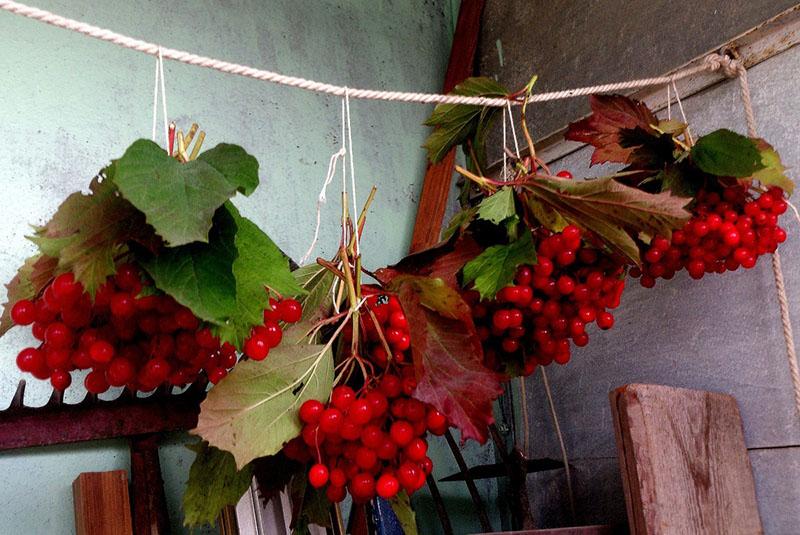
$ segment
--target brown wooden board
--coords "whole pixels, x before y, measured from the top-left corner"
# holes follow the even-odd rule
[[[653,534],[663,535],[704,534],[754,534],[763,533],[756,500],[754,480],[745,444],[741,418],[736,400],[730,395],[656,385],[633,384],[616,389],[610,395],[631,533],[636,535]]]
[[[76,535],[132,535],[132,527],[127,475],[124,469],[106,472],[89,472],[81,473],[73,482]]]
[[[413,252],[428,248],[439,241],[444,216],[447,204],[455,161],[456,149],[452,149],[440,163],[428,165],[420,196],[410,250]],[[484,0],[461,0],[458,18],[443,87],[445,93],[449,92],[459,83],[473,74]]]

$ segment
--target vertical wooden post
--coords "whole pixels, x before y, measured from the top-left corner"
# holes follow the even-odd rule
[[[72,482],[73,492],[76,535],[132,535],[132,527],[127,475],[123,469],[118,471],[82,473]]]
[[[131,474],[133,498],[133,514],[135,533],[139,535],[164,535],[169,533],[169,525],[163,484],[158,453],[159,434],[148,434],[131,438]]]
[[[456,150],[454,147],[440,163],[428,165],[422,187],[411,245],[411,253],[430,247],[439,241],[455,162]],[[462,0],[461,3],[443,88],[445,93],[449,92],[459,83],[473,74],[475,58],[480,31],[481,16],[485,0]]]

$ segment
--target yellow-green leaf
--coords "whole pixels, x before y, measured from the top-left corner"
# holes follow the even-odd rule
[[[776,186],[780,188],[789,195],[793,194],[794,182],[786,176],[785,172],[786,168],[782,164],[779,154],[770,146],[764,142],[761,143],[766,146],[760,149],[761,159],[764,168],[752,174],[752,178],[767,186]]]
[[[403,530],[404,535],[418,535],[415,513],[411,505],[409,496],[404,491],[400,491],[390,502],[391,507]]]
[[[214,446],[231,452],[235,458],[237,467],[241,468],[255,458],[275,454],[281,449],[283,444],[300,433],[301,427],[297,412],[301,404],[308,399],[328,400],[333,380],[333,362],[332,353],[329,346],[300,344],[296,345],[280,345],[272,349],[266,360],[259,362],[251,360],[240,362],[226,378],[212,389],[202,404],[197,426],[192,432],[200,436]]]

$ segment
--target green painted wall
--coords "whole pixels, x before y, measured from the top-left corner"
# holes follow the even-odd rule
[[[0,280],[8,280],[33,247],[24,239],[29,223],[42,223],[69,192],[85,187],[93,174],[137,137],[150,137],[154,62],[152,58],[1,12],[0,29],[4,45],[0,57],[0,189],[4,222],[0,230]],[[37,0],[38,7],[172,47],[301,76],[351,86],[431,91],[440,89],[450,46],[457,1],[286,0],[269,2],[220,0],[131,1]],[[251,198],[235,200],[243,213],[256,221],[295,259],[303,254],[313,234],[314,207],[330,154],[339,147],[339,100],[170,62],[165,65],[169,115],[184,128],[194,119],[208,132],[207,147],[222,141],[239,143],[260,159],[263,185]],[[425,106],[367,102],[352,103],[356,173],[362,201],[373,183],[380,187],[362,243],[367,266],[375,268],[398,260],[408,248],[425,162],[420,145],[427,131],[420,124],[431,110]],[[81,471],[129,468],[127,449],[121,441],[0,453],[0,533],[58,534],[74,532],[70,484]],[[162,450],[162,465],[175,531],[181,523],[179,502],[191,458],[183,446],[186,436],[174,436]],[[30,342],[24,333],[13,331],[0,341],[0,407],[7,406],[19,377],[13,361],[17,350]],[[462,483],[443,485],[459,533],[478,530]],[[338,242],[336,190],[324,211],[319,254],[330,255]],[[435,533],[439,527],[429,500],[420,495],[422,533]],[[49,384],[31,380],[26,404],[41,405],[49,395]],[[433,450],[439,476],[456,470],[449,454],[438,442]],[[491,451],[471,446],[469,460],[474,463],[491,459]],[[481,487],[487,500],[496,503],[496,486],[491,482]],[[68,402],[82,398],[82,390],[73,386],[65,395]]]

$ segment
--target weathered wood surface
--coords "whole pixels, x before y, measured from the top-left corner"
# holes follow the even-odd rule
[[[611,391],[610,398],[616,431],[620,462],[631,533],[636,535],[731,534],[763,534],[755,493],[755,486],[745,444],[741,418],[736,400],[730,395],[655,385],[633,384]]]
[[[436,244],[439,240],[451,185],[455,161],[456,149],[453,149],[438,163],[428,165],[421,191],[411,245],[411,252],[419,251]],[[485,0],[461,0],[459,13],[448,65],[442,91],[449,92],[459,83],[473,74],[481,24],[481,16]]]
[[[136,535],[165,535],[170,532],[163,481],[160,465],[158,446],[160,438],[160,434],[150,434],[131,438],[131,464],[133,500],[133,516]]]
[[[76,535],[132,535],[132,527],[127,475],[124,469],[106,472],[89,472],[81,473],[72,483],[75,514]]]

